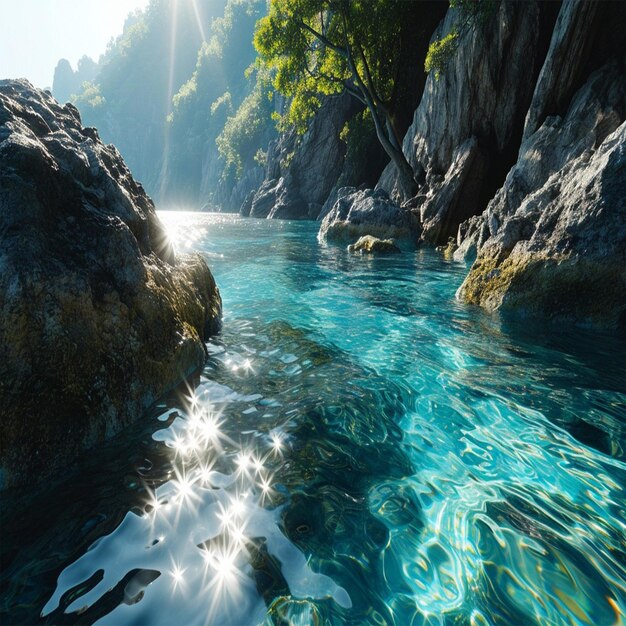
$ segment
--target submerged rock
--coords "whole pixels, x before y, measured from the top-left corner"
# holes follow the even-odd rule
[[[205,357],[204,339],[219,329],[222,300],[205,261],[199,256],[176,255],[151,201],[131,175],[116,149],[101,142],[95,129],[82,127],[78,111],[70,104],[62,106],[49,95],[22,80],[0,83],[0,489],[44,479],[72,461],[81,452],[123,429],[166,391],[203,364]]]
[[[384,239],[384,240],[368,235],[360,237],[357,242],[348,246],[348,251],[353,252],[382,254],[397,253],[401,252],[400,248],[395,243],[392,239]]]
[[[397,204],[382,190],[374,190],[368,189],[351,193],[341,196],[321,222],[318,238],[322,241],[326,240],[342,242],[353,241],[358,238],[367,235],[384,239],[397,239],[414,244],[419,236],[419,224],[417,216],[407,209],[401,207]]]
[[[443,254],[444,258],[449,260],[453,259],[453,256],[457,248],[457,244],[454,238],[450,237],[446,245],[438,246],[436,248],[437,251]]]

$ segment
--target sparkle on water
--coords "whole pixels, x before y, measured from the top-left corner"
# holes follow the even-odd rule
[[[286,625],[566,624],[623,625],[626,611],[626,502],[624,348],[616,339],[582,331],[501,320],[455,302],[454,295],[466,269],[426,250],[385,258],[352,257],[343,249],[316,243],[316,224],[240,219],[231,215],[161,213],[178,250],[203,252],[215,275],[224,299],[224,331],[208,344],[209,360],[200,378],[86,461],[80,475],[39,496],[5,534],[2,615],[42,623]]]

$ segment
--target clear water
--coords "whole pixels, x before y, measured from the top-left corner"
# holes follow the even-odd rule
[[[224,331],[209,344],[210,359],[196,385],[171,396],[142,421],[84,460],[79,474],[18,506],[19,500],[3,503],[1,598],[2,623],[97,624],[353,625],[624,624],[626,611],[626,374],[624,345],[617,339],[568,328],[502,320],[454,301],[466,269],[426,250],[384,258],[353,257],[341,248],[319,245],[314,224],[239,219],[231,215],[161,213],[179,250],[203,252],[215,275],[224,299]]]

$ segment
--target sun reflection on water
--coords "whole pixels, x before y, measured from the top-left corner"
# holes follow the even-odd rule
[[[220,268],[229,319],[222,336],[208,345],[210,359],[195,391],[190,389],[183,410],[164,407],[152,439],[165,459],[156,472],[146,471],[141,516],[130,512],[110,535],[102,536],[58,577],[57,588],[43,611],[50,622],[65,622],[55,609],[67,614],[97,607],[117,585],[128,586],[133,605],[112,599],[102,623],[165,623],[245,625],[378,623],[399,626],[466,624],[565,624],[599,626],[623,624],[626,599],[623,418],[618,413],[625,397],[578,370],[550,367],[503,336],[486,334],[454,308],[449,268],[420,254],[420,271],[400,265],[394,281],[382,280],[371,263],[366,271],[336,251],[315,249],[315,270],[302,261],[303,247],[281,243],[286,260],[276,251],[276,224],[253,226],[274,229],[266,248],[246,240],[247,249],[222,247],[229,258]],[[604,453],[576,439],[556,418],[576,414],[608,423],[614,431]],[[227,218],[197,217],[199,227],[220,231]],[[182,228],[178,248],[184,251],[187,236]],[[213,236],[202,251],[214,254]],[[277,305],[267,298],[269,280]],[[258,307],[251,317],[251,299]]]
[[[261,541],[268,553],[275,551],[284,561],[298,564],[291,574],[317,583],[306,593],[314,598],[337,598],[345,606],[347,594],[327,577],[312,571],[298,549],[290,543],[279,528],[281,506],[273,482],[273,477],[284,457],[288,435],[276,426],[254,442],[237,443],[225,433],[225,419],[220,410],[205,398],[200,385],[198,394],[189,390],[187,399],[188,413],[166,411],[158,420],[167,419],[168,426],[155,432],[153,438],[169,447],[172,466],[171,479],[155,489],[146,484],[142,515],[128,514],[120,527],[110,535],[99,540],[94,548],[65,570],[59,578],[57,589],[41,615],[47,615],[57,606],[64,589],[81,580],[90,561],[100,550],[115,549],[116,537],[132,529],[131,536],[144,535],[142,542],[150,552],[145,560],[156,571],[166,572],[168,576],[149,580],[141,598],[144,604],[168,583],[171,594],[208,593],[208,616],[219,623],[238,624],[256,614],[262,619],[264,603],[255,589],[250,548]],[[98,599],[113,573],[106,572],[102,581],[81,598],[85,607]],[[121,618],[125,609],[120,606],[113,610],[107,619]],[[167,544],[164,538],[173,533],[177,539]],[[186,532],[192,545],[183,544]],[[244,370],[254,371],[249,361]],[[137,559],[129,556],[128,567]]]

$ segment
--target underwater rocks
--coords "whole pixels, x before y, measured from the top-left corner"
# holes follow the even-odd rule
[[[82,127],[78,111],[70,104],[62,106],[47,93],[34,88],[25,80],[0,81],[0,351],[0,489],[45,479],[73,461],[80,452],[115,434],[136,418],[162,394],[204,363],[205,339],[220,328],[221,299],[211,273],[201,256],[176,255],[149,197],[131,175],[115,147],[102,144],[95,129]]]
[[[395,239],[414,244],[419,236],[419,224],[417,216],[407,209],[402,208],[397,204],[382,190],[364,190],[360,191],[343,188],[343,194],[337,200],[330,211],[322,220],[318,236],[319,241],[352,242],[366,235],[382,239]]]
[[[373,254],[381,254],[398,253],[402,251],[399,248],[392,239],[384,239],[384,240],[368,235],[362,237],[354,244],[348,245],[348,251]]]

